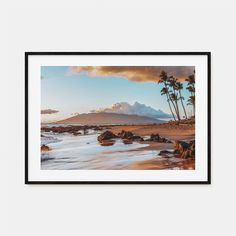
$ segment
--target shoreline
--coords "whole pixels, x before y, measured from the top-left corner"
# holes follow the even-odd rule
[[[151,160],[139,161],[136,162],[130,165],[129,164],[129,169],[132,170],[165,170],[169,169],[184,170],[195,170],[195,159],[189,159],[173,158],[162,158],[164,157],[158,158],[159,157],[156,158]]]
[[[92,126],[93,128],[92,129],[103,132],[103,131],[108,130],[117,135],[123,131],[131,132],[135,135],[141,136],[146,139],[152,134],[160,134],[160,136],[169,139],[173,143],[151,141],[133,140],[135,142],[141,144],[146,144],[149,146],[135,148],[135,149],[128,150],[129,153],[135,152],[156,151],[169,150],[173,151],[175,147],[175,141],[189,141],[195,139],[195,125],[175,125],[167,123],[161,123],[163,124],[139,125],[108,125]],[[125,169],[134,170],[162,170],[167,169],[190,170],[195,170],[195,158],[189,158],[183,159],[173,154],[170,156],[157,156],[148,160],[136,161],[132,163]],[[70,133],[74,135],[81,135],[79,131],[85,129],[85,126],[82,126],[77,125],[72,128],[64,127],[52,128],[46,128],[47,132],[52,131],[56,133]],[[123,152],[128,152],[126,151],[120,150],[122,151],[112,151],[111,154]],[[46,130],[42,126],[41,131]],[[88,130],[91,126],[86,126]],[[128,143],[123,145],[129,145]]]
[[[153,133],[157,133],[164,137],[169,139],[173,141],[183,140],[188,141],[195,139],[195,125],[172,125],[168,123],[161,123],[163,124],[158,124],[145,126],[141,125],[129,126],[112,126],[110,130],[116,134],[122,131],[120,130],[130,131],[137,135],[144,136],[148,136]],[[141,161],[137,161],[129,166],[129,169],[134,170],[157,170],[172,169],[195,170],[195,159],[193,158],[185,159],[173,157],[157,157],[149,160]],[[175,143],[163,143],[147,141],[138,141],[138,143],[143,144],[149,144],[145,147],[136,148],[138,149],[129,150],[129,152],[138,151],[150,151],[174,149]]]
[[[162,170],[171,169],[194,170],[195,168],[195,159],[193,158],[185,159],[174,157],[161,157],[157,156],[156,158],[142,161],[137,161],[132,164],[129,165],[127,169],[132,170]],[[174,144],[166,143],[159,143],[143,141],[139,141],[138,143],[143,144],[148,144],[149,146],[124,151],[120,151],[112,152],[110,153],[125,152],[148,151],[167,150],[165,149],[170,150],[170,149],[174,150]]]

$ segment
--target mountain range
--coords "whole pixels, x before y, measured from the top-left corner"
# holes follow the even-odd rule
[[[159,118],[171,118],[171,115],[166,113],[159,109],[157,110],[149,106],[147,106],[138,102],[136,102],[132,105],[126,102],[120,102],[112,105],[111,107],[107,108],[101,108],[97,110],[93,110],[90,112],[97,113],[101,113],[99,112],[105,113],[109,113],[124,114],[133,115],[144,116],[158,119]]]
[[[57,123],[70,124],[91,125],[120,125],[124,124],[125,125],[144,124],[148,124],[161,123],[161,121],[157,119],[145,116],[124,114],[113,113],[103,112],[99,112],[95,113],[85,113],[76,115],[67,119],[56,122]]]

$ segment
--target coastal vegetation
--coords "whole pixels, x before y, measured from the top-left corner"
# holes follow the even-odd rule
[[[165,95],[170,111],[175,122],[176,120],[181,121],[181,117],[186,120],[186,119],[190,118],[192,118],[187,116],[187,114],[185,106],[183,100],[186,99],[182,95],[182,91],[184,88],[183,83],[181,83],[178,79],[173,76],[169,76],[165,71],[162,71],[160,75],[160,80],[159,78],[158,84],[162,84],[164,86],[161,90],[161,95]],[[187,85],[186,89],[189,91],[190,95],[187,101],[187,105],[191,105],[193,108],[193,117],[195,117],[195,72],[191,75],[186,78]],[[182,107],[183,113],[185,115],[181,116],[181,114],[180,107]]]

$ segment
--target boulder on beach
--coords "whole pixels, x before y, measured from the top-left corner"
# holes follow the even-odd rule
[[[113,140],[102,140],[100,143],[101,146],[110,146],[114,145],[115,141]]]
[[[135,141],[143,141],[143,138],[141,136],[135,135],[131,132],[130,131],[126,131],[122,130],[121,133],[118,134],[118,136],[122,139],[130,140]]]
[[[41,151],[46,152],[50,150],[50,149],[47,145],[43,144],[42,146],[41,144]]]
[[[184,159],[189,158],[194,158],[195,156],[195,140],[193,140],[188,143],[184,141],[176,141],[175,146],[174,154],[175,152],[175,154],[179,154],[179,157]]]
[[[190,144],[184,141],[176,141],[175,144],[175,153],[180,154],[182,153],[190,147]]]
[[[41,127],[41,131],[45,132],[62,133],[71,133],[73,134],[78,132],[79,131],[83,132],[84,134],[88,134],[87,133],[89,129],[100,130],[100,128],[99,126],[77,125],[70,125],[68,126],[55,126],[49,127],[47,126]]]
[[[144,139],[140,136],[134,135],[131,139],[131,140],[136,141],[144,141]]]
[[[126,131],[122,130],[121,133],[118,134],[119,137],[123,139],[131,139],[134,135],[132,132],[128,131]]]
[[[83,134],[80,132],[73,132],[72,134],[75,136]]]
[[[104,128],[97,126],[92,129],[95,131],[99,131],[104,130],[102,129]]]
[[[160,156],[170,156],[168,155],[173,154],[173,152],[171,151],[165,150],[161,150],[159,153]]]
[[[189,147],[182,153],[181,158],[195,158],[195,140],[189,142]]]
[[[195,140],[193,140],[188,142],[182,141],[177,141],[175,142],[175,146],[174,151],[162,150],[159,153],[160,156],[167,157],[175,157],[183,159],[191,158],[195,158]]]
[[[158,133],[156,134],[151,134],[150,139],[149,137],[149,141],[160,141],[161,139],[160,135]]]
[[[117,138],[117,136],[113,133],[110,131],[106,131],[104,132],[97,137],[97,139],[99,142],[103,142],[105,140],[109,140],[115,138]]]
[[[150,138],[149,138],[144,141],[151,141],[165,143],[173,143],[171,141],[163,137],[161,137],[158,133],[156,134],[151,134]]]
[[[122,140],[124,144],[132,144],[133,142],[133,140],[129,139],[124,139]]]

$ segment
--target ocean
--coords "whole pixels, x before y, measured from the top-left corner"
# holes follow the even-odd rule
[[[135,149],[148,146],[148,144],[142,144],[135,142],[131,144],[124,144],[121,139],[116,139],[114,145],[110,146],[101,146],[96,137],[99,135],[99,131],[89,130],[89,134],[74,136],[73,134],[65,133],[60,134],[54,133],[42,132],[41,143],[47,145],[51,150],[41,154],[41,169],[46,170],[76,170],[87,169],[85,170],[94,169],[128,169],[130,164],[138,161],[149,160],[158,156],[159,150],[152,151],[148,150],[135,150]]]

